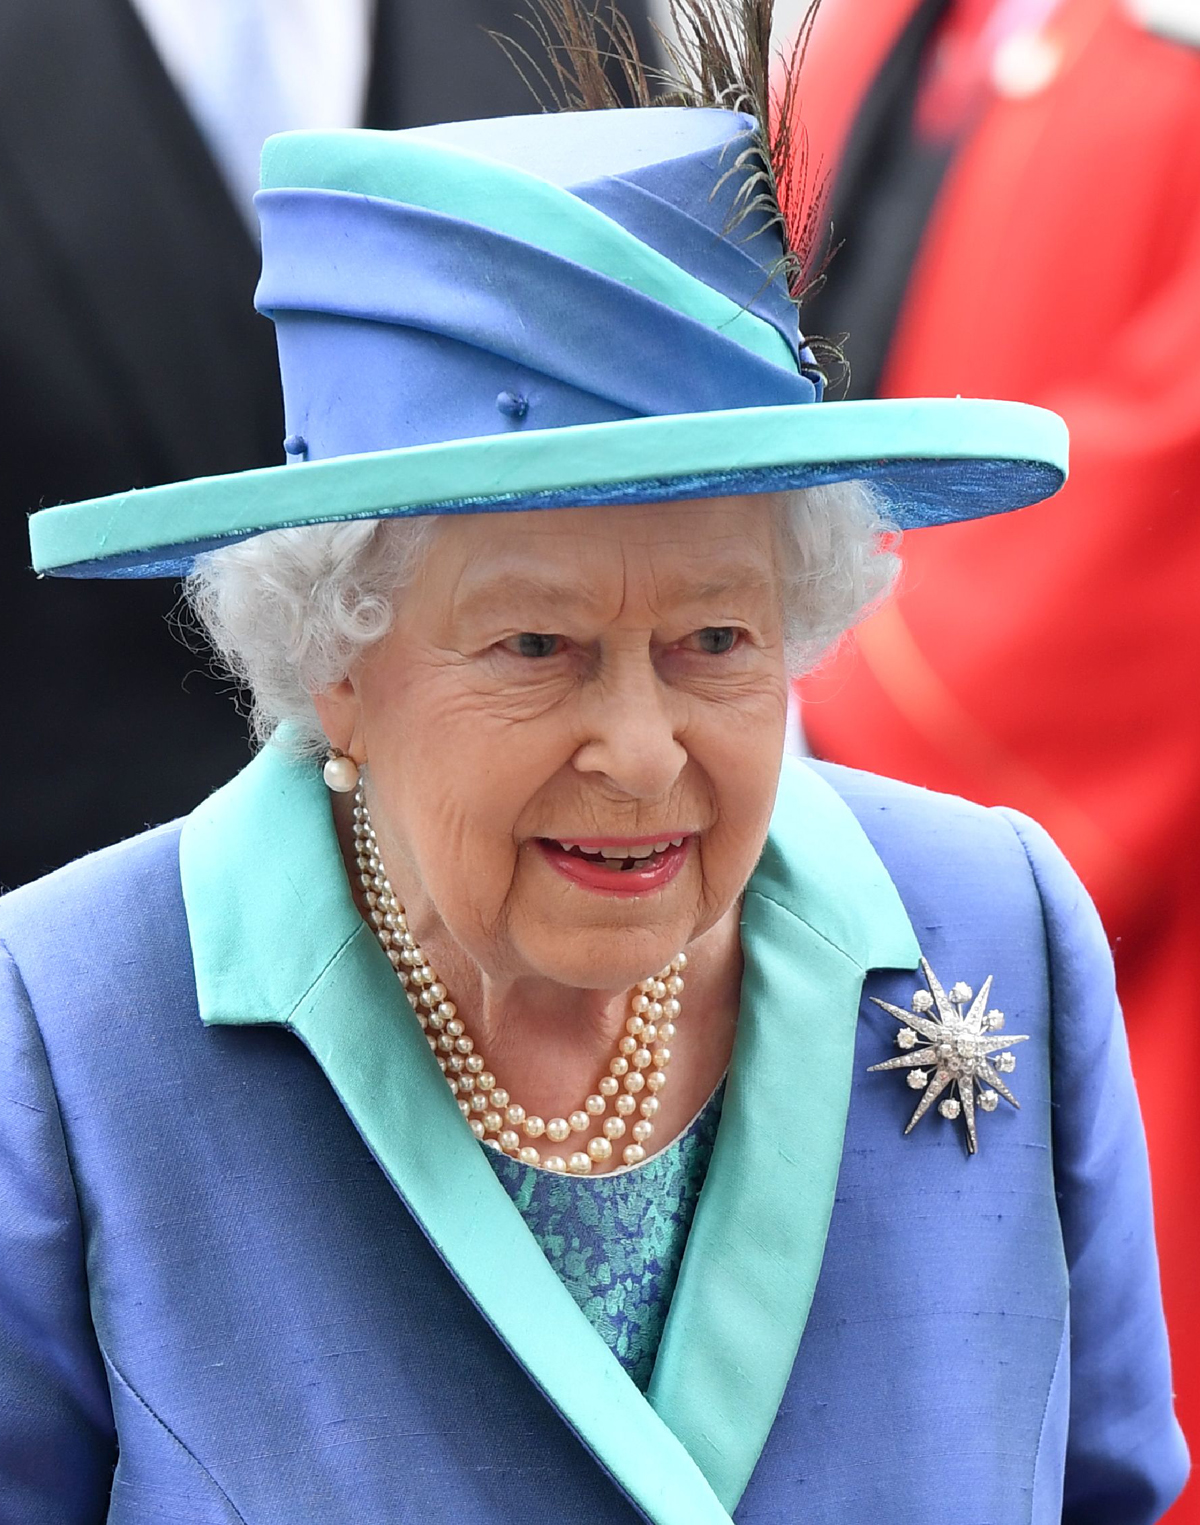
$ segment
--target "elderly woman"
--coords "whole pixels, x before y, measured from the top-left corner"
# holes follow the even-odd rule
[[[187,818],[79,863],[4,900],[0,1133],[0,1519],[6,1522],[553,1522],[706,1525],[765,1521],[1141,1525],[1160,1516],[1183,1479],[1158,1296],[1143,1145],[1102,931],[1067,866],[1032,822],[837,769],[782,762],[788,678],[886,589],[895,568],[884,530],[1034,502],[1062,481],[1063,434],[1047,414],[991,402],[824,404],[767,228],[750,242],[729,217],[760,161],[752,120],[731,111],[682,108],[581,113],[408,132],[275,139],[265,158],[263,307],[277,320],[289,419],[288,466],[39,513],[33,542],[40,569],[83,576],[189,572],[189,591],[219,651],[250,690],[263,747],[247,770]]]

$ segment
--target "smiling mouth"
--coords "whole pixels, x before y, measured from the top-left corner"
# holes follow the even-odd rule
[[[660,865],[668,855],[681,848],[688,839],[686,834],[649,843],[604,845],[599,847],[585,847],[573,840],[541,839],[546,847],[569,857],[578,859],[615,874],[652,870]]]

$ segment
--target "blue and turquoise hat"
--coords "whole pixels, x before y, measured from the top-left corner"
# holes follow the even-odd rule
[[[276,323],[286,412],[286,464],[157,487],[41,510],[30,521],[35,570],[56,575],[127,577],[182,574],[197,554],[276,528],[363,518],[601,505],[767,492],[861,478],[876,485],[902,528],[974,518],[1030,504],[1053,494],[1066,478],[1065,425],[1049,411],[1010,402],[952,399],[823,402],[823,378],[801,334],[784,273],[780,235],[747,190],[754,119],[723,109],[653,107],[535,115],[392,132],[354,131],[285,134],[267,141],[260,196],[264,264],[256,302]]]

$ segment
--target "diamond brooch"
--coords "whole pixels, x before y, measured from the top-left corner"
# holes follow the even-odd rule
[[[1020,1106],[1001,1076],[1015,1070],[1016,1058],[1008,1049],[1028,1040],[1028,1035],[994,1036],[1004,1027],[1004,1013],[987,1007],[993,980],[989,975],[976,996],[968,985],[958,981],[947,994],[925,958],[921,958],[921,968],[929,989],[914,992],[910,1012],[872,996],[871,1000],[902,1023],[895,1040],[902,1054],[869,1068],[871,1072],[906,1068],[907,1085],[923,1094],[904,1131],[907,1136],[936,1101],[941,1115],[949,1120],[963,1117],[968,1153],[977,1153],[976,1111],[994,1112],[1001,1096],[1014,1107]]]

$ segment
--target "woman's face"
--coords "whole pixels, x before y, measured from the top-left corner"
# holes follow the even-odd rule
[[[435,921],[493,978],[544,977],[575,988],[619,990],[661,966],[730,910],[751,873],[765,837],[782,753],[787,693],[772,500],[751,497],[668,504],[455,516],[440,521],[417,577],[399,598],[396,623],[345,681],[317,698],[330,741],[367,765],[368,800],[392,883],[423,937]]]

